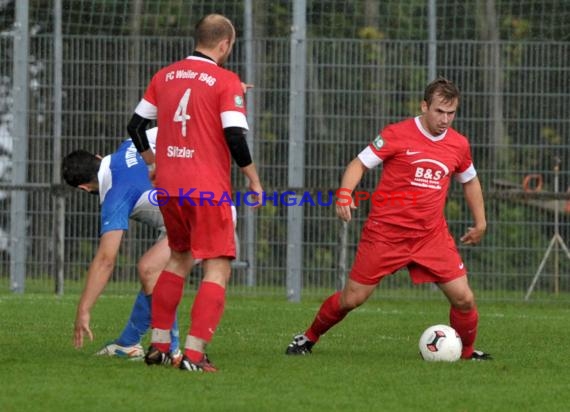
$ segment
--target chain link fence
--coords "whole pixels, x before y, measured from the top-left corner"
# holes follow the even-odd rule
[[[570,288],[570,262],[556,241],[539,276],[535,276],[555,232],[569,239],[570,114],[570,5],[567,1],[531,0],[351,1],[252,1],[99,0],[95,1],[62,1],[60,19],[55,12],[58,1],[0,1],[0,263],[0,288],[31,292],[80,291],[87,268],[98,244],[98,205],[95,198],[62,187],[57,180],[59,145],[62,155],[79,147],[102,154],[111,153],[126,136],[125,125],[155,70],[192,52],[192,27],[203,14],[222,12],[235,22],[239,37],[228,66],[255,87],[248,98],[251,146],[267,193],[289,192],[324,196],[336,189],[346,164],[387,124],[418,113],[424,87],[434,73],[454,79],[462,91],[462,101],[454,127],[470,137],[476,166],[485,191],[489,229],[484,241],[480,246],[460,248],[480,298],[507,300],[524,298],[534,277],[533,299],[568,299]],[[240,259],[249,266],[234,270],[231,293],[299,297],[324,294],[339,286],[349,270],[369,205],[361,206],[355,220],[345,227],[336,219],[333,206],[286,207],[272,202],[253,213],[239,206]],[[117,268],[107,292],[135,291],[137,259],[158,235],[134,222],[122,247]],[[384,297],[441,297],[429,287],[412,287],[405,274],[386,279],[377,293]],[[458,238],[471,222],[459,186],[453,186],[446,212],[454,235]],[[24,117],[17,110],[17,73],[26,72],[27,109]],[[15,262],[24,257],[25,285],[14,285]],[[18,6],[28,5],[29,31],[19,27]],[[372,191],[380,171],[367,174],[360,188]],[[29,33],[29,50],[25,59],[19,54],[22,34]],[[64,228],[63,259],[58,264],[57,232]],[[65,199],[64,222],[58,221],[58,199]],[[242,176],[234,175],[234,189],[245,192]],[[190,288],[197,284],[199,270],[190,277]],[[294,60],[301,45],[302,65]],[[298,40],[300,20],[306,36]],[[301,169],[300,184],[291,169]],[[25,120],[25,136],[16,126]],[[555,226],[555,210],[559,209],[559,226]],[[15,171],[25,169],[19,180]],[[25,207],[15,208],[17,198]]]

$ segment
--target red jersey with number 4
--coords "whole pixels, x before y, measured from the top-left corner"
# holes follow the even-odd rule
[[[388,232],[392,229],[400,236],[415,236],[422,232],[429,231],[445,223],[444,211],[447,194],[452,176],[461,183],[465,183],[477,176],[472,161],[468,140],[450,127],[441,136],[432,136],[422,127],[419,117],[390,125],[383,129],[373,142],[359,154],[359,158],[366,167],[371,168],[383,163],[381,177],[371,199],[372,204],[369,220],[385,225]]]
[[[169,196],[186,196],[194,198],[209,197],[219,200],[222,195],[231,196],[231,181],[230,176],[231,158],[224,134],[223,129],[229,127],[248,128],[245,113],[245,102],[240,79],[236,74],[216,65],[213,61],[201,57],[192,56],[159,70],[154,76],[135,112],[146,119],[157,119],[158,131],[156,146],[156,172],[155,187],[167,190]]]

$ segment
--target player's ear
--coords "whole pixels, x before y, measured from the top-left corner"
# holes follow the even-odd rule
[[[421,105],[421,109],[422,113],[424,113],[428,111],[429,107],[426,101],[424,100],[422,100]]]
[[[231,46],[231,40],[230,38],[226,38],[226,39],[220,41],[219,45],[219,49],[220,53],[225,54],[227,53]]]
[[[91,192],[92,190],[92,188],[87,184],[81,184],[76,187],[82,190],[87,192]]]

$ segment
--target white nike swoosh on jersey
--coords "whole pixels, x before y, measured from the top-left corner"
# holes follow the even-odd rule
[[[413,155],[421,153],[420,151],[410,151],[409,149],[406,151],[406,155]]]

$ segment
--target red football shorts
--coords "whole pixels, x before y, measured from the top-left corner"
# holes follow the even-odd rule
[[[454,240],[449,232],[447,225],[443,224],[436,229],[419,236],[411,236],[406,232],[402,231],[402,236],[395,235],[392,229],[387,235],[382,224],[368,220],[363,228],[354,263],[349,278],[363,284],[374,285],[379,283],[383,277],[392,274],[400,269],[406,267],[414,284],[430,282],[445,283],[465,275],[467,273],[466,268],[459,254]]]
[[[208,259],[222,257],[235,258],[236,250],[231,205],[224,203],[218,205],[205,202],[201,205],[199,199],[194,199],[194,206],[186,198],[170,197],[166,203],[160,207],[166,229],[169,245],[172,250],[179,252],[184,252],[190,250],[194,259]]]

